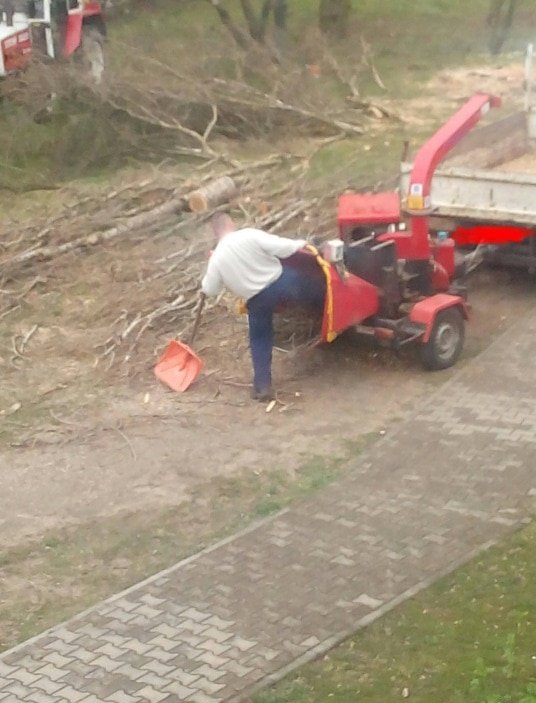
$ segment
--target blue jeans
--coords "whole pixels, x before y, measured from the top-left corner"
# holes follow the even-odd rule
[[[325,284],[304,272],[288,267],[283,266],[283,271],[280,277],[266,288],[248,300],[247,305],[249,321],[249,330],[250,348],[254,372],[254,389],[258,392],[263,392],[271,387],[271,372],[273,337],[273,312],[282,305],[293,303],[315,308],[320,312],[323,308],[325,295]]]

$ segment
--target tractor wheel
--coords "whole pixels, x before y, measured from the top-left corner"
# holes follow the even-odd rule
[[[102,33],[95,27],[89,26],[83,28],[81,43],[79,53],[81,63],[85,76],[95,85],[100,85],[102,81],[105,66],[104,47],[104,39]]]
[[[455,364],[459,357],[463,347],[465,335],[465,324],[462,314],[459,309],[454,307],[439,312],[435,321],[429,340],[421,346],[420,354],[423,365],[429,370],[439,370],[448,368]]]

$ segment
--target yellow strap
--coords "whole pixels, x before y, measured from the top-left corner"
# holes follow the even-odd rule
[[[314,255],[326,278],[326,305],[327,323],[326,339],[329,344],[334,341],[338,335],[333,328],[334,309],[332,283],[331,282],[331,265],[321,256],[316,248],[310,244],[306,244],[306,248]]]

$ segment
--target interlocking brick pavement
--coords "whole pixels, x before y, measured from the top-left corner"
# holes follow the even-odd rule
[[[526,521],[536,497],[536,313],[526,319],[437,390],[391,432],[356,461],[351,471],[316,495],[106,601],[0,657],[0,703],[212,703],[245,699],[257,686],[273,681],[293,666],[332,646],[348,633],[369,622]]]

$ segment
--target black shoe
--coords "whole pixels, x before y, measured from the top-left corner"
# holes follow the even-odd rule
[[[257,400],[260,402],[268,402],[274,399],[274,394],[271,387],[269,387],[259,390],[252,388],[251,395],[252,399]]]

